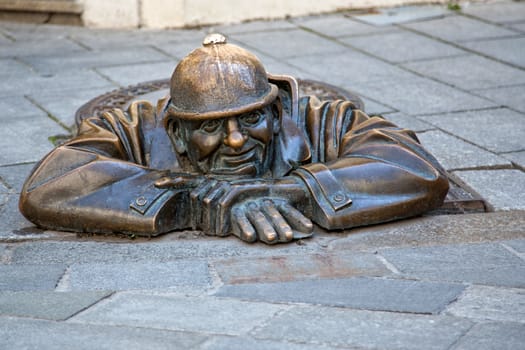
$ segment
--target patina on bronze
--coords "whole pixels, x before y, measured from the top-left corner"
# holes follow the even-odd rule
[[[379,116],[368,116],[353,103],[345,100],[321,101],[314,96],[299,97],[297,82],[293,77],[268,75],[257,57],[242,48],[228,43],[222,35],[214,34],[205,39],[202,47],[195,50],[178,64],[172,76],[169,96],[159,100],[156,106],[146,101],[134,101],[126,111],[114,109],[81,121],[77,136],[54,150],[39,163],[24,185],[20,200],[20,209],[27,218],[40,227],[79,232],[110,233],[115,232],[142,235],[156,235],[174,230],[199,229],[210,235],[225,236],[232,233],[246,242],[260,241],[270,244],[311,236],[314,223],[328,230],[338,230],[414,216],[437,207],[442,203],[448,189],[447,176],[436,160],[422,148],[412,131],[400,128]]]

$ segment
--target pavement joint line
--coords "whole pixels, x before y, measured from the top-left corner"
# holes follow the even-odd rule
[[[286,305],[286,306],[276,310],[272,315],[268,316],[268,318],[264,319],[260,324],[256,325],[245,334],[249,335],[254,337],[258,330],[263,329],[270,324],[272,320],[278,317],[296,307],[295,305],[291,305],[288,303],[268,302],[266,303],[281,305]],[[243,299],[235,298],[228,298],[231,300],[241,300]],[[248,298],[247,301],[251,301]]]
[[[115,294],[116,292],[112,291],[114,292],[109,293],[106,295],[97,300],[81,309],[71,315],[63,320],[63,321],[67,321],[85,311],[93,307],[103,301],[109,298]]]
[[[511,28],[506,27],[505,24],[514,24],[514,22],[520,23],[520,21],[500,22],[493,22],[485,18],[483,18],[476,16],[477,15],[467,13],[460,10],[458,13],[459,15],[488,24],[496,26],[505,29],[511,30],[516,32],[516,30]],[[520,34],[522,33],[518,32],[516,33]],[[522,0],[517,0],[520,1]]]
[[[158,52],[172,59],[179,60],[183,59],[181,58],[183,57],[178,57],[173,55],[159,47],[153,44],[151,45],[149,45],[149,47]]]
[[[374,254],[383,264],[386,268],[396,275],[402,275],[401,271],[392,263],[390,262],[383,256],[378,252]]]
[[[453,343],[449,346],[447,350],[455,350],[460,348],[456,347],[459,345],[461,341],[478,323],[471,320],[472,319],[466,319],[471,321],[471,323],[468,328],[463,331],[461,335],[456,338]]]
[[[512,164],[507,165],[501,164],[500,165],[482,166],[467,167],[463,167],[447,169],[448,172],[463,171],[483,171],[502,170],[520,170],[522,169],[518,169]]]
[[[0,264],[4,265],[8,265],[11,264],[12,260],[12,258],[15,248],[16,248],[14,244],[7,244],[4,250],[4,254],[0,256]]]
[[[470,53],[460,53],[458,54],[454,54],[446,56],[437,56],[426,58],[420,58],[395,62],[391,63],[400,68],[403,68],[404,63],[405,64],[413,63],[426,62],[431,62],[435,60],[447,59],[452,58],[456,58],[467,57],[471,55]]]
[[[119,83],[113,80],[108,76],[98,70],[98,68],[104,68],[102,67],[93,67],[95,68],[91,68],[91,69],[94,73],[98,75],[102,78],[106,80],[112,84],[118,86],[116,87],[122,88],[123,86]]]
[[[55,289],[56,292],[62,292],[69,291],[70,289],[70,276],[71,266],[67,266],[62,275],[57,282]]]
[[[66,38],[67,39],[75,44],[88,51],[93,52],[94,50],[94,49],[80,41],[70,35],[67,35]]]
[[[211,278],[211,285],[207,291],[207,295],[212,295],[218,291],[224,284],[215,266],[212,261],[208,261],[208,271]]]
[[[468,41],[461,41],[455,42],[446,40],[412,28],[403,26],[403,24],[399,24],[398,26],[416,34],[432,39],[441,43],[449,45],[461,50],[480,56],[485,58],[511,67],[517,69],[521,70],[525,70],[525,68],[503,60],[494,57],[487,54],[482,53],[461,45],[458,43],[466,42]],[[517,35],[510,38],[515,38],[522,37],[524,33],[517,33]],[[489,38],[483,38],[478,41],[485,41]],[[493,40],[501,40],[501,37],[497,37]],[[508,36],[504,36],[503,39],[508,38]],[[476,40],[471,40],[467,42],[473,42]]]
[[[521,259],[525,261],[525,253],[521,253],[517,251],[508,245],[503,242],[500,242],[499,244],[508,251],[513,254],[517,256]]]
[[[53,115],[50,111],[46,110],[44,106],[43,106],[35,100],[30,96],[28,95],[24,95],[25,98],[35,106],[41,110],[46,113],[47,117],[49,118],[57,124],[68,132],[71,133],[73,132],[70,127],[69,127],[63,123],[60,119]]]

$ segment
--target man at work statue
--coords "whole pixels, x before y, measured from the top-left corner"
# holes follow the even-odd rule
[[[146,101],[133,102],[126,112],[118,109],[84,120],[74,138],[54,150],[39,163],[25,184],[20,199],[20,209],[26,217],[40,227],[79,232],[108,233],[116,232],[140,235],[156,235],[174,230],[199,229],[210,235],[226,236],[232,233],[247,242],[261,241],[271,244],[311,235],[314,223],[328,230],[342,229],[394,220],[420,214],[441,204],[448,190],[447,176],[436,160],[422,148],[413,132],[398,127],[378,116],[370,117],[347,101],[320,102],[316,97],[298,97],[297,82],[292,77],[268,75],[257,57],[240,47],[227,43],[223,36],[216,34],[206,37],[202,47],[195,50],[178,64],[171,78],[170,95],[158,101],[157,107]]]

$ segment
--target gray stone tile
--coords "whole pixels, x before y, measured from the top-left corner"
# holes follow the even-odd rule
[[[33,291],[54,290],[58,282],[65,270],[65,266],[61,265],[49,265],[45,266],[33,265],[0,265],[0,275],[3,277],[0,280],[0,290],[5,291]]]
[[[313,344],[299,344],[276,340],[266,340],[243,337],[214,336],[199,347],[199,349],[208,350],[222,350],[226,349],[231,350],[244,350],[248,349],[253,350],[280,350],[284,349],[295,350],[329,350],[331,349],[336,350],[336,348],[327,345]]]
[[[363,35],[375,33],[385,33],[390,28],[383,28],[360,22],[354,20],[348,16],[337,14],[339,15],[328,15],[304,17],[291,20],[295,23],[300,26],[328,36],[336,37]]]
[[[39,160],[55,147],[48,138],[53,135],[66,133],[68,132],[46,116],[42,116],[38,118],[31,119],[31,124],[24,119],[14,119],[6,121],[2,121],[2,128],[0,131],[0,147],[3,151],[0,155],[0,165],[9,165],[26,162],[34,162]]]
[[[253,32],[270,32],[275,30],[290,29],[295,29],[296,25],[287,20],[257,20],[243,23],[222,25],[217,25],[207,28],[207,32],[214,32],[226,34],[244,33]]]
[[[262,257],[250,259],[237,258],[215,261],[213,265],[223,282],[229,284],[243,283],[278,282],[308,279],[330,278],[360,276],[380,276],[389,275],[390,271],[372,254],[353,253],[349,254],[340,253],[332,254],[327,252],[323,254],[316,254]]]
[[[271,33],[271,41],[267,33],[263,32],[246,33],[231,35],[234,39],[241,42],[245,46],[278,58],[286,58],[307,55],[321,54],[325,55],[331,53],[341,53],[345,51],[345,47],[333,41],[328,40],[307,31],[296,29],[298,30],[291,30],[275,31]]]
[[[89,264],[76,264],[71,266],[67,290],[116,290],[149,289],[194,290],[203,290],[211,285],[211,279],[206,260],[190,260],[186,259],[172,262],[154,263],[99,264],[95,263]]]
[[[476,94],[496,102],[502,105],[516,110],[525,113],[525,105],[523,102],[523,96],[525,96],[525,85],[518,85],[516,86],[500,87],[496,88],[480,90],[475,91]]]
[[[1,45],[0,43],[0,57],[23,57],[36,55],[40,57],[49,56],[56,56],[58,51],[63,55],[67,55],[71,53],[85,53],[89,52],[85,48],[66,38],[46,38],[48,39],[36,40],[23,40]]]
[[[277,283],[262,283],[222,286],[215,295],[225,297],[262,301],[274,303],[303,303],[360,309],[399,312],[418,313],[437,313],[444,309],[446,305],[455,300],[465,287],[459,284],[453,284],[364,277],[345,279],[321,279],[306,281],[297,281]]]
[[[406,128],[414,131],[419,132],[430,130],[436,128],[430,124],[420,120],[415,117],[406,115],[405,113],[397,113],[390,113],[384,116],[388,120],[392,121],[395,124],[400,127]]]
[[[34,74],[30,67],[16,60],[8,58],[0,58],[0,76],[4,82],[8,82],[12,79],[14,79],[21,75],[25,76],[26,75]],[[23,96],[23,92],[19,94]]]
[[[514,38],[508,38],[496,40],[479,41],[466,43],[462,44],[466,47],[470,49],[495,58],[508,63],[516,65],[523,68],[525,67],[525,51],[523,48],[525,45],[525,36]]]
[[[525,262],[512,254],[502,247],[491,243],[471,245],[456,245],[429,247],[390,249],[381,250],[381,254],[399,270],[406,277],[443,281],[466,282],[490,285],[516,287],[525,287]]]
[[[33,224],[23,217],[18,208],[19,194],[7,194],[7,201],[4,205],[0,207],[0,240],[5,241],[9,241],[24,240],[42,238],[49,238],[48,235],[43,234],[42,230],[35,228]],[[27,264],[31,264],[30,259]]]
[[[491,60],[479,56],[471,55],[458,57],[450,57],[428,61],[405,63],[403,66],[418,73],[466,90],[470,90],[499,87],[511,84],[520,84],[525,83],[525,72]]]
[[[254,333],[257,338],[293,341],[297,343],[315,344],[326,343],[331,345],[351,348],[398,349],[447,349],[466,331],[471,327],[472,323],[468,320],[442,316],[428,316],[393,313],[375,312],[334,308],[312,307],[301,306],[292,309],[275,317],[271,322]]]
[[[12,38],[16,41],[34,41],[64,39],[70,36],[71,34],[79,32],[89,32],[89,29],[82,27],[78,27],[66,25],[53,25],[45,24],[47,25],[38,24],[15,22],[2,22],[1,25],[4,31]]]
[[[438,130],[432,130],[418,135],[419,139],[423,145],[431,154],[435,156],[444,168],[448,170],[466,168],[486,167],[493,166],[511,166],[510,162],[504,158],[467,143],[455,137]]]
[[[47,74],[72,70],[93,68],[127,64],[145,62],[155,62],[164,61],[170,57],[152,48],[145,46],[137,46],[132,48],[110,49],[99,51],[91,51],[83,53],[70,53],[59,56],[55,56],[43,57],[39,55],[29,56],[20,58],[25,62],[33,67],[38,71]]]
[[[467,52],[454,47],[415,33],[402,30],[404,31],[393,31],[386,33],[381,33],[376,35],[346,38],[340,40],[356,48],[365,51],[373,55],[395,63],[402,62],[460,55]]]
[[[204,297],[200,298],[192,297],[169,296],[126,293],[119,293],[80,314],[74,316],[71,320],[75,322],[134,327],[147,327],[170,330],[177,330],[235,335],[245,334],[263,324],[279,311],[285,310],[289,307],[283,305],[279,305],[219,299],[211,297]]]
[[[448,41],[456,42],[472,40],[476,40],[490,38],[496,38],[516,35],[518,34],[514,31],[490,24],[462,16],[450,16],[444,18],[407,24],[403,25],[406,27],[422,33]]]
[[[456,350],[460,349],[465,350],[490,350],[510,350],[522,348],[525,343],[525,324],[521,323],[483,323],[477,324],[469,330],[467,334],[461,338],[459,342],[453,347],[451,349]]]
[[[518,170],[506,169],[508,170],[489,170],[467,171],[457,171],[453,173],[458,176],[488,201],[491,206],[496,210],[525,210],[525,172]]]
[[[467,6],[463,6],[461,12],[492,22],[498,23],[502,23],[518,21],[522,21],[525,17],[525,4],[511,1],[504,2],[480,4],[473,3]]]
[[[176,59],[181,59],[187,56],[191,52],[195,49],[201,47],[202,38],[196,38],[195,40],[187,41],[181,41],[183,42],[176,41],[160,42],[153,47],[157,48],[157,49],[168,54]],[[233,43],[230,39],[228,42]]]
[[[512,29],[516,30],[520,32],[525,33],[525,22],[520,22],[522,23],[514,23],[506,25],[508,27]]]
[[[436,115],[432,116],[419,117],[421,119],[462,138],[491,151],[499,153],[504,152],[520,151],[523,150],[523,140],[525,133],[525,117],[524,115],[505,108],[493,109]]]
[[[362,92],[358,88],[361,83],[379,84],[381,82],[402,81],[418,78],[414,74],[374,58],[352,49],[347,48],[345,52],[339,54],[311,55],[287,59],[287,62],[320,77],[322,81],[338,86],[360,92],[364,95],[379,102],[388,103],[388,101],[371,94]]]
[[[368,115],[381,115],[383,114],[395,112],[396,111],[392,108],[388,106],[382,104],[375,101],[362,96],[359,97],[364,101],[365,111]]]
[[[495,103],[448,86],[428,79],[413,75],[397,79],[390,77],[385,77],[385,79],[364,83],[358,82],[354,82],[350,79],[353,89],[365,95],[395,108],[401,112],[413,116],[423,114],[429,114],[485,108],[496,106]]]
[[[377,9],[376,13],[355,16],[353,17],[363,22],[379,26],[404,23],[415,21],[421,21],[443,16],[449,13],[443,6],[438,6],[427,5],[423,6],[404,6],[389,8]]]
[[[77,69],[72,75],[71,71],[58,72],[42,76],[38,75],[19,75],[12,79],[9,79],[9,83],[0,85],[0,95],[4,97],[13,96],[20,96],[20,92],[23,91],[25,95],[39,93],[46,90],[46,93],[60,93],[78,89],[103,88],[114,86],[111,82],[103,78],[98,74],[92,71],[83,69]]]
[[[101,68],[96,69],[106,77],[122,86],[126,86],[136,84],[147,81],[165,79],[169,79],[171,76],[176,66],[177,62],[175,61],[169,61],[165,62],[149,63],[126,65],[120,65],[115,67]]]
[[[29,291],[31,292],[22,291],[16,292],[0,291],[0,315],[6,316],[26,317],[53,320],[64,320],[90,306],[102,299],[110,295],[110,293],[101,291],[93,292],[77,292],[73,293],[63,292],[39,291]]]
[[[510,247],[519,253],[525,253],[525,239],[519,239],[515,240],[511,240],[503,242],[501,242]]]
[[[94,50],[99,50],[121,48],[128,48],[136,47],[138,42],[141,45],[151,45],[161,48],[168,45],[192,41],[195,48],[199,47],[206,34],[204,30],[183,29],[171,30],[140,29],[136,30],[124,29],[108,29],[84,28],[84,29],[70,34],[70,37],[75,41]]]
[[[46,116],[46,113],[22,96],[13,96],[6,98],[0,98],[0,111],[3,111],[0,115],[0,121],[4,122],[9,120],[21,118],[32,118]]]
[[[188,333],[159,330],[148,328],[133,328],[101,326],[84,324],[74,324],[62,322],[13,318],[1,318],[0,337],[0,347],[7,349],[39,349],[43,350],[60,349],[69,349],[90,350],[94,349],[107,350],[115,350],[170,349],[195,349],[206,339],[203,335]]]
[[[12,262],[18,264],[87,264],[91,263],[106,264],[145,263],[174,261],[179,259],[200,258],[224,258],[246,256],[253,258],[260,256],[306,254],[320,251],[319,247],[313,242],[307,242],[303,245],[290,244],[271,247],[260,245],[247,245],[236,238],[213,238],[200,236],[194,239],[185,239],[174,233],[157,239],[149,240],[132,240],[121,239],[114,243],[104,242],[29,242],[17,245],[13,253]]]
[[[511,289],[482,286],[470,286],[460,297],[457,301],[447,307],[445,312],[450,315],[483,321],[523,322],[525,319],[525,290],[521,289]]]
[[[31,164],[27,164],[10,166],[0,167],[0,177],[4,183],[8,186],[11,192],[15,193],[19,193],[24,183],[30,172],[34,166],[32,162]]]
[[[75,89],[68,91],[49,93],[46,91],[34,92],[28,96],[30,98],[48,113],[59,120],[65,125],[70,127],[74,125],[75,121],[75,112],[84,104],[96,97],[112,90],[114,88],[109,86],[107,87],[89,89]]]

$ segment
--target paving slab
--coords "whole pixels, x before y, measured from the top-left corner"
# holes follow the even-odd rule
[[[396,125],[400,127],[409,129],[418,133],[423,132],[436,128],[430,124],[420,120],[415,117],[406,115],[405,113],[395,112],[397,113],[389,113],[383,117],[388,120],[391,121]]]
[[[168,60],[170,61],[165,61],[153,63],[147,63],[124,65],[115,66],[115,67],[99,68],[96,70],[106,77],[122,86],[126,86],[154,80],[166,79],[170,78],[177,64],[176,60]],[[196,44],[194,48],[198,47]]]
[[[0,291],[46,291],[54,290],[59,280],[63,276],[66,266],[56,264],[43,266],[35,265],[0,265],[0,274],[2,277],[0,280]]]
[[[30,172],[34,166],[34,163],[26,164],[0,167],[0,181],[9,188],[10,192],[15,193],[20,193],[22,187]]]
[[[358,83],[373,83],[410,80],[417,77],[413,74],[402,69],[374,58],[352,49],[346,48],[344,54],[307,55],[299,57],[291,58],[285,60],[290,64],[304,69],[307,71],[320,77],[322,81],[338,86],[356,91],[361,93],[380,102],[388,104],[393,107],[388,100],[376,94],[365,93],[357,89]]]
[[[43,39],[37,40],[25,40],[17,41],[5,44],[0,44],[0,57],[21,57],[37,55],[41,57],[57,56],[57,52],[66,55],[73,53],[88,53],[86,48],[66,38],[51,38]]]
[[[397,268],[404,277],[438,281],[467,282],[488,285],[514,287],[525,287],[525,262],[500,245],[492,243],[484,243],[480,244],[474,244],[405,248],[380,250],[380,254]]]
[[[525,4],[523,3],[512,1],[508,1],[506,2],[497,2],[482,4],[471,4],[462,7],[461,12],[473,16],[480,18],[487,21],[498,23],[505,23],[518,21],[522,21],[525,17]]]
[[[196,349],[207,337],[193,333],[188,333],[157,330],[149,328],[133,328],[102,326],[26,319],[20,318],[0,318],[0,347],[7,349],[39,349],[43,350],[60,349],[70,349],[89,350],[94,349],[109,350],[120,349],[124,350],[161,349]]]
[[[525,253],[525,240],[521,239],[523,240],[509,240],[502,243],[512,249],[513,249],[517,252],[522,254]]]
[[[288,306],[223,299],[208,297],[188,297],[139,294],[128,293],[119,293],[70,319],[71,322],[133,327],[144,327],[161,329],[233,335],[239,335],[246,334],[253,329],[264,324],[278,312],[286,310]]]
[[[120,48],[131,48],[144,45],[150,46],[161,46],[180,43],[187,41],[193,41],[198,47],[207,33],[205,30],[195,29],[160,30],[143,28],[141,29],[101,29],[91,28],[88,30],[81,30],[70,34],[71,39],[83,46],[87,47],[93,50],[100,50]]]
[[[363,22],[378,26],[384,26],[394,24],[407,23],[407,22],[428,20],[437,17],[441,17],[450,13],[444,6],[421,5],[423,6],[404,6],[389,8],[377,9],[375,13],[355,16],[353,17]]]
[[[156,49],[167,54],[174,59],[178,60],[183,58],[187,56],[191,52],[195,49],[201,46],[202,41],[204,37],[204,33],[202,36],[196,36],[193,40],[178,42],[180,41],[174,41],[160,42],[152,46]],[[233,43],[235,42],[228,37],[227,37],[228,42]],[[171,70],[175,69],[173,67]]]
[[[392,28],[383,28],[357,21],[348,15],[336,14],[338,15],[329,15],[304,17],[295,19],[292,19],[292,22],[301,27],[332,37],[357,36],[375,33],[385,33]]]
[[[41,230],[37,228],[25,218],[22,215],[19,211],[18,206],[19,195],[10,193],[7,196],[7,201],[0,209],[0,241],[6,242],[7,241],[13,241],[50,238],[50,235],[46,234]],[[31,264],[31,262],[28,258],[28,263]]]
[[[283,256],[255,257],[253,259],[237,258],[214,261],[212,264],[222,281],[227,284],[294,281],[292,280],[364,276],[384,276],[392,273],[373,254],[353,252],[349,254],[340,253],[332,254],[327,252],[323,254],[314,254]]]
[[[442,316],[427,316],[396,313],[375,312],[324,307],[298,306],[275,317],[264,327],[254,332],[254,336],[261,339],[267,339],[284,340],[309,344],[324,344],[352,348],[395,349],[447,349],[465,332],[471,327],[472,323],[465,319]]]
[[[362,100],[364,104],[365,108],[365,112],[369,115],[380,115],[388,113],[394,113],[395,109],[375,101],[363,96],[359,96]]]
[[[483,321],[521,322],[525,324],[525,289],[512,289],[482,286],[470,286],[464,292],[457,301],[448,306],[445,312],[450,315]]]
[[[390,76],[386,76],[382,79],[373,81],[363,82],[355,81],[349,78],[344,81],[339,77],[340,86],[351,88],[366,96],[380,101],[408,115],[414,116],[424,114],[434,114],[441,115],[446,112],[459,111],[488,108],[498,105],[493,102],[429,79],[417,76],[408,72],[404,72],[411,75],[397,79]]]
[[[125,290],[148,289],[161,289],[191,291],[201,291],[211,286],[211,278],[206,260],[185,259],[177,261],[158,263],[137,263],[115,264],[99,264],[95,263],[87,264],[75,264],[69,267],[69,272],[68,285],[63,287],[67,290],[77,291],[94,290]]]
[[[521,323],[480,323],[482,324],[477,324],[450,349],[457,350],[461,349],[466,350],[479,350],[483,349],[504,350],[510,350],[522,348],[525,341],[525,324]]]
[[[418,32],[426,34],[430,36],[442,39],[446,41],[457,42],[493,38],[500,38],[510,36],[519,35],[515,31],[498,26],[462,16],[457,15],[431,20],[418,22],[414,23],[404,24],[403,27],[409,28]]]
[[[276,283],[262,283],[231,285],[226,285],[220,288],[214,295],[218,296],[275,303],[301,303],[370,310],[429,314],[438,313],[459,296],[465,287],[460,284],[441,283],[379,278],[359,277],[346,279],[321,279],[302,281],[296,281]]]
[[[521,84],[525,82],[525,71],[519,70],[498,62],[482,57],[474,55],[467,55],[458,57],[450,57],[425,61],[406,63],[401,66],[410,70],[462,89],[470,91],[476,89],[494,88],[512,84]]]
[[[345,47],[339,44],[334,41],[328,40],[312,33],[303,30],[295,29],[293,30],[272,31],[271,36],[271,40],[269,40],[268,33],[264,32],[260,32],[246,33],[231,35],[232,38],[243,43],[245,47],[249,47],[256,50],[278,58],[300,57],[304,55],[310,55],[321,54],[323,55],[341,53],[345,51]],[[315,41],[315,45],[310,44]]]
[[[56,72],[61,72],[81,69],[85,69],[110,66],[144,62],[157,62],[172,58],[148,46],[138,46],[131,48],[108,49],[99,51],[92,51],[80,53],[68,53],[58,56],[43,57],[39,55],[22,57],[21,60],[34,68],[38,71],[47,74],[52,74]]]
[[[289,29],[295,29],[298,27],[289,20],[281,20],[278,19],[274,20],[256,20],[243,23],[234,24],[218,25],[214,25],[207,28],[207,32],[215,32],[224,34],[228,35],[237,33],[260,32],[270,32],[278,30]]]
[[[34,73],[31,67],[19,61],[12,58],[0,58],[0,76],[3,80],[8,82],[12,79],[16,79],[22,76],[30,75]]]
[[[243,350],[247,349],[254,350],[280,350],[284,349],[295,350],[332,350],[341,349],[326,345],[297,343],[275,340],[263,340],[244,337],[237,337],[215,336],[212,337],[199,347],[199,349],[208,350],[214,350],[212,349],[222,350],[226,349],[231,350]]]
[[[74,292],[76,293],[44,291],[20,291],[16,292],[6,291],[0,291],[0,317],[5,316],[9,316],[26,317],[53,320],[64,320],[85,309],[111,294],[110,292],[102,291]]]
[[[464,46],[470,49],[497,59],[510,64],[523,68],[525,68],[525,53],[523,49],[525,42],[525,38],[523,35],[515,38],[508,38],[496,40],[489,40],[464,43]]]
[[[38,161],[55,147],[49,139],[51,135],[68,133],[68,132],[45,115],[31,119],[29,124],[25,118],[6,120],[2,120],[2,128],[0,131],[0,147],[3,151],[0,155],[0,165],[10,165],[20,163]]]
[[[520,170],[508,169],[502,170],[465,171],[456,171],[453,173],[470,186],[484,198],[488,201],[491,206],[496,210],[525,210],[525,172]]]
[[[525,96],[525,85],[518,85],[516,86],[512,86],[493,88],[480,90],[476,90],[475,94],[479,95],[496,102],[503,106],[508,107],[517,111],[525,113],[525,105],[523,102],[523,96]]]
[[[270,247],[259,244],[247,244],[234,237],[226,238],[215,238],[199,236],[194,239],[177,239],[179,234],[175,233],[155,240],[138,242],[128,239],[121,239],[115,238],[116,242],[96,242],[97,236],[85,236],[86,242],[27,242],[18,244],[13,252],[12,262],[16,264],[89,264],[95,262],[101,264],[120,264],[144,262],[157,262],[162,263],[179,259],[200,258],[223,258],[247,256],[254,258],[258,256],[289,255],[318,252],[322,249],[313,241],[304,242],[300,245],[295,244],[281,245]]]
[[[400,30],[394,31],[392,30],[388,32],[371,35],[339,39],[343,42],[355,48],[365,51],[370,54],[379,57],[393,63],[396,63],[452,56],[463,55],[467,52],[455,47],[406,30]]]
[[[505,152],[522,151],[524,146],[522,141],[525,134],[525,115],[506,108],[500,108],[496,109],[492,109],[426,116],[419,118],[463,139],[496,153]],[[474,124],[483,127],[472,127]]]
[[[424,147],[437,159],[445,169],[449,170],[471,168],[503,166],[511,166],[511,163],[506,159],[500,156],[465,142],[455,137],[438,130],[433,130],[418,134],[419,139]]]
[[[19,96],[14,96],[7,98],[0,98],[0,111],[3,111],[0,115],[0,120],[3,123],[13,119],[28,118],[28,122],[32,118],[46,117],[46,113],[41,109],[31,102],[26,98],[21,95]]]
[[[525,22],[521,22],[517,23],[507,24],[506,26],[512,29],[520,32],[525,33]]]
[[[54,92],[50,93],[46,91],[33,92],[27,96],[29,98],[41,107],[41,108],[68,127],[72,127],[75,123],[75,113],[83,104],[96,97],[114,89],[114,87],[109,86],[107,87],[86,89],[78,88],[70,91]]]
[[[464,215],[449,215],[429,216],[410,219],[384,224],[349,230],[347,234],[333,235],[334,239],[329,244],[328,249],[348,251],[362,250],[367,251],[375,251],[382,247],[419,247],[433,245],[439,245],[487,242],[523,238],[525,230],[525,218],[524,211],[510,211],[506,212],[483,213]]]

